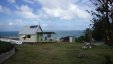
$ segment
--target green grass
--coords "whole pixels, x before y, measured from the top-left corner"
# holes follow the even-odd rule
[[[94,48],[86,50],[81,49],[81,46],[83,46],[79,43],[45,43],[41,44],[42,43],[34,45],[26,44],[25,44],[21,46],[16,47],[18,48],[18,50],[15,55],[5,62],[4,64],[104,64],[105,62],[104,54],[105,55],[110,55],[112,58],[113,61],[113,50],[109,48],[110,47],[104,45],[100,46],[95,46]],[[83,51],[86,53],[87,53],[87,57],[83,58],[78,58],[78,57],[82,50]]]

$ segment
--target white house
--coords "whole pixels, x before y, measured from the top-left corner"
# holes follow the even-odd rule
[[[22,29],[21,31],[20,29],[19,36],[20,41],[27,43],[32,43],[43,42],[47,41],[45,42],[50,41],[52,40],[51,35],[52,34],[56,34],[53,32],[43,32],[43,31],[40,25],[34,25],[30,26],[24,26]],[[51,36],[49,37],[45,37],[45,35]],[[48,40],[46,39],[51,38]]]
[[[39,34],[36,33],[39,32],[43,32],[42,27],[41,29],[40,25],[34,25],[30,26],[25,26],[21,29],[19,33],[19,37],[20,41],[24,42],[35,43],[41,41],[43,37],[43,35]]]

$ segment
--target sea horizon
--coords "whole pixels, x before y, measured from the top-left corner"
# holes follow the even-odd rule
[[[84,34],[83,31],[84,30],[44,30],[45,32],[49,31],[57,33],[52,37],[58,38],[58,39],[62,37],[71,36],[78,37]],[[0,37],[18,37],[18,35],[19,31],[0,31]]]

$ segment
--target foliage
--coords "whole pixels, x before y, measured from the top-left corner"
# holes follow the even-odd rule
[[[87,42],[91,42],[92,40],[92,30],[89,28],[88,28],[84,31],[85,35],[85,41]]]
[[[6,52],[10,50],[14,47],[14,45],[8,42],[4,42],[0,41],[0,54]]]
[[[77,42],[81,42],[86,41],[87,42],[91,42],[92,38],[92,30],[90,28],[86,28],[86,30],[84,30],[84,35],[81,36],[77,38],[76,39]]]
[[[103,39],[104,35],[102,34],[104,34],[103,30],[102,30],[97,29],[93,30],[92,36],[94,40],[99,41],[103,41],[104,37]]]
[[[99,40],[99,36],[101,40],[103,40],[108,44],[112,44],[113,42],[113,0],[90,0],[94,6],[92,7],[95,7],[95,10],[93,10],[90,12],[88,13],[92,13],[91,14],[93,17],[92,21],[93,23],[93,37],[95,40]]]
[[[68,36],[66,37],[62,37],[61,36],[60,41],[64,42],[68,42],[69,41],[69,37]]]
[[[76,42],[83,42],[85,38],[85,36],[81,36],[77,38],[76,37]]]

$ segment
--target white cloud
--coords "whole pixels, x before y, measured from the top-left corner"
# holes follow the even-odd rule
[[[49,17],[57,17],[61,19],[73,19],[78,18],[87,19],[89,16],[87,12],[83,10],[80,9],[77,5],[71,4],[66,8],[64,9],[60,7],[55,8],[51,8],[43,7],[41,10],[44,12],[42,13],[41,14],[41,15]]]
[[[22,5],[22,6],[17,8],[16,14],[20,16],[21,17],[29,19],[38,19],[38,15],[33,12],[33,8],[32,10],[29,6],[28,8],[28,5]]]
[[[16,0],[8,0],[9,3],[16,3]]]
[[[36,0],[43,6],[49,8],[58,8],[56,7],[66,8],[66,5],[67,7],[70,3],[74,3],[76,1],[72,0]]]
[[[25,21],[24,21],[21,19],[8,19],[6,20],[1,22],[0,25],[0,30],[7,30],[5,31],[14,30],[18,30],[23,26],[25,25]],[[3,26],[4,26],[4,27],[3,28]]]
[[[75,19],[79,19],[77,18],[82,19],[88,19],[89,18],[89,14],[84,10],[87,10],[85,5],[84,4],[85,8],[84,8],[81,6],[77,4],[74,4],[79,2],[83,3],[86,1],[72,0],[23,0],[24,2],[32,4],[37,3],[39,5],[40,3],[41,7],[41,8],[38,9],[37,7],[38,11],[38,13],[34,13],[34,10],[36,11],[36,10],[29,7],[28,5],[22,5],[22,6],[17,8],[16,14],[17,14],[22,17],[24,18],[31,19],[36,19],[43,18],[41,19],[48,18],[56,18],[68,20]]]
[[[7,23],[4,23],[4,25],[13,26],[20,26],[25,25],[23,23],[25,22],[21,19],[9,19]]]
[[[44,23],[40,26],[45,27],[47,27],[49,25]]]
[[[1,5],[0,6],[0,12],[2,13],[11,14],[11,10],[8,8]]]
[[[9,26],[12,26],[13,24],[13,22],[9,22]]]
[[[40,11],[40,16],[43,17],[41,16],[48,18],[52,18],[56,17],[54,18],[67,19],[65,20],[69,19],[67,20],[79,18],[81,19],[85,19],[89,18],[89,14],[83,9],[81,9],[83,8],[74,3],[77,1],[71,0],[37,0],[42,6],[42,7]]]
[[[25,2],[30,4],[34,4],[36,2],[33,0],[22,0]]]
[[[3,12],[3,8],[0,4],[0,12]]]

